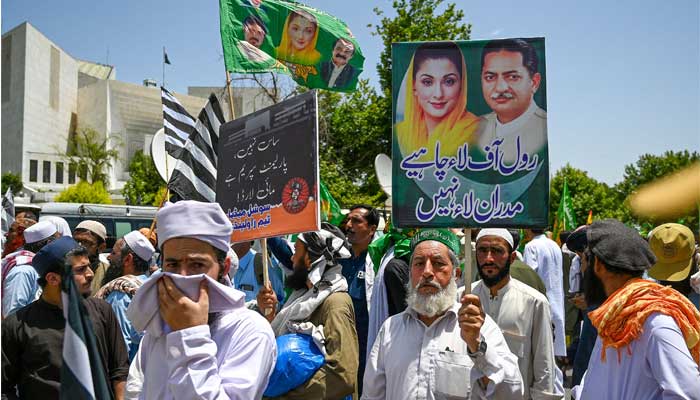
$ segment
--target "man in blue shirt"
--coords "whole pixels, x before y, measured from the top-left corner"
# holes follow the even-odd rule
[[[21,308],[31,303],[37,299],[39,292],[39,286],[37,282],[39,276],[32,265],[32,261],[30,257],[23,257],[18,259],[23,262],[15,265],[6,273],[2,285],[2,316],[6,317]],[[23,231],[25,244],[23,249],[32,254],[38,253],[37,252],[60,236],[55,227],[50,221],[42,221],[31,226]],[[14,253],[7,256],[11,257]]]
[[[116,242],[109,257],[110,265],[105,281],[109,281],[95,293],[95,297],[103,299],[110,304],[117,318],[127,348],[130,362],[136,354],[143,334],[136,330],[129,319],[126,312],[136,291],[148,278],[148,273],[151,259],[155,250],[147,238],[138,231],[132,231]]]
[[[355,313],[356,329],[358,336],[359,350],[358,387],[361,394],[366,357],[369,319],[369,307],[374,277],[374,267],[371,259],[368,255],[367,250],[375,235],[380,216],[376,209],[367,205],[360,204],[352,206],[343,227],[348,241],[353,249],[351,258],[338,260],[342,267],[342,274],[348,282],[348,292],[352,300]]]
[[[247,303],[255,300],[259,290],[263,284],[263,274],[262,270],[263,264],[262,254],[257,253],[252,247],[253,241],[246,241],[231,245],[239,260],[239,266],[234,279],[235,288],[245,293]],[[268,265],[269,276],[270,282],[279,302],[280,306],[284,303],[285,294],[282,279],[282,271],[270,261]]]

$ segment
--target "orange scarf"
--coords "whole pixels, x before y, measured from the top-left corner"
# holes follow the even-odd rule
[[[695,362],[700,364],[700,313],[688,299],[675,290],[644,279],[636,278],[629,281],[621,288],[616,291],[597,309],[588,314],[593,325],[597,330],[603,344],[602,358],[605,362],[606,348],[611,347],[618,350],[618,360],[621,356],[620,350],[638,338],[643,330],[643,325],[648,316],[655,312],[661,313],[672,317],[681,330],[685,341]],[[627,351],[631,354],[628,347]]]

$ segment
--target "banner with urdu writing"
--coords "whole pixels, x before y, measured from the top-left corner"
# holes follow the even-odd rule
[[[549,181],[549,167],[547,134],[545,53],[544,38],[527,39],[504,39],[485,41],[460,41],[393,43],[392,48],[392,106],[393,110],[392,205],[393,222],[399,227],[542,227],[547,226]]]
[[[276,0],[220,0],[220,28],[225,64],[228,71],[240,73],[252,73],[274,71],[289,73],[298,84],[311,88],[319,88],[346,92],[355,90],[359,74],[363,71],[364,58],[358,43],[345,23],[339,19],[324,12],[292,1]]]
[[[230,219],[233,227],[232,242],[311,231],[320,230],[319,191],[317,102],[315,90],[305,93],[222,125],[220,131],[216,200]]]

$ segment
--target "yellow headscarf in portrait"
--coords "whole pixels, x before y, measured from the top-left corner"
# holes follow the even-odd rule
[[[294,10],[286,17],[280,44],[276,49],[276,58],[280,60],[303,65],[314,65],[319,62],[321,55],[315,48],[318,40],[319,32],[319,25],[317,19],[312,15],[306,11],[302,10]],[[315,26],[315,31],[312,41],[304,49],[300,51],[293,47],[292,41],[288,35],[289,24],[293,18],[304,18],[311,21]]]
[[[461,50],[457,49],[462,57],[461,76],[461,91],[457,103],[451,112],[444,117],[429,136],[424,111],[413,94],[414,81],[413,73],[415,54],[411,61],[406,75],[404,120],[396,124],[397,136],[402,156],[405,157],[423,147],[427,149],[427,153],[419,159],[428,160],[434,157],[436,141],[440,141],[440,156],[455,156],[460,146],[466,143],[472,143],[476,142],[475,133],[479,124],[479,117],[466,110],[467,100],[467,78],[466,67]]]

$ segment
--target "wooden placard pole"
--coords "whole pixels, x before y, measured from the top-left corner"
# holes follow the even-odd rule
[[[464,263],[465,263],[463,272],[462,277],[464,284],[464,294],[471,294],[472,273],[473,275],[472,266],[472,260],[471,237],[471,228],[464,228],[464,235],[465,243],[464,248],[465,252]]]
[[[268,263],[269,263],[267,243],[266,239],[261,239],[261,244],[263,263],[263,282],[265,287],[271,288],[269,277],[269,269]],[[231,83],[232,82],[230,72],[226,69],[226,83],[228,95],[231,120],[236,119],[235,114],[233,98]],[[269,309],[264,309],[263,311],[264,315],[268,315],[273,311]]]

